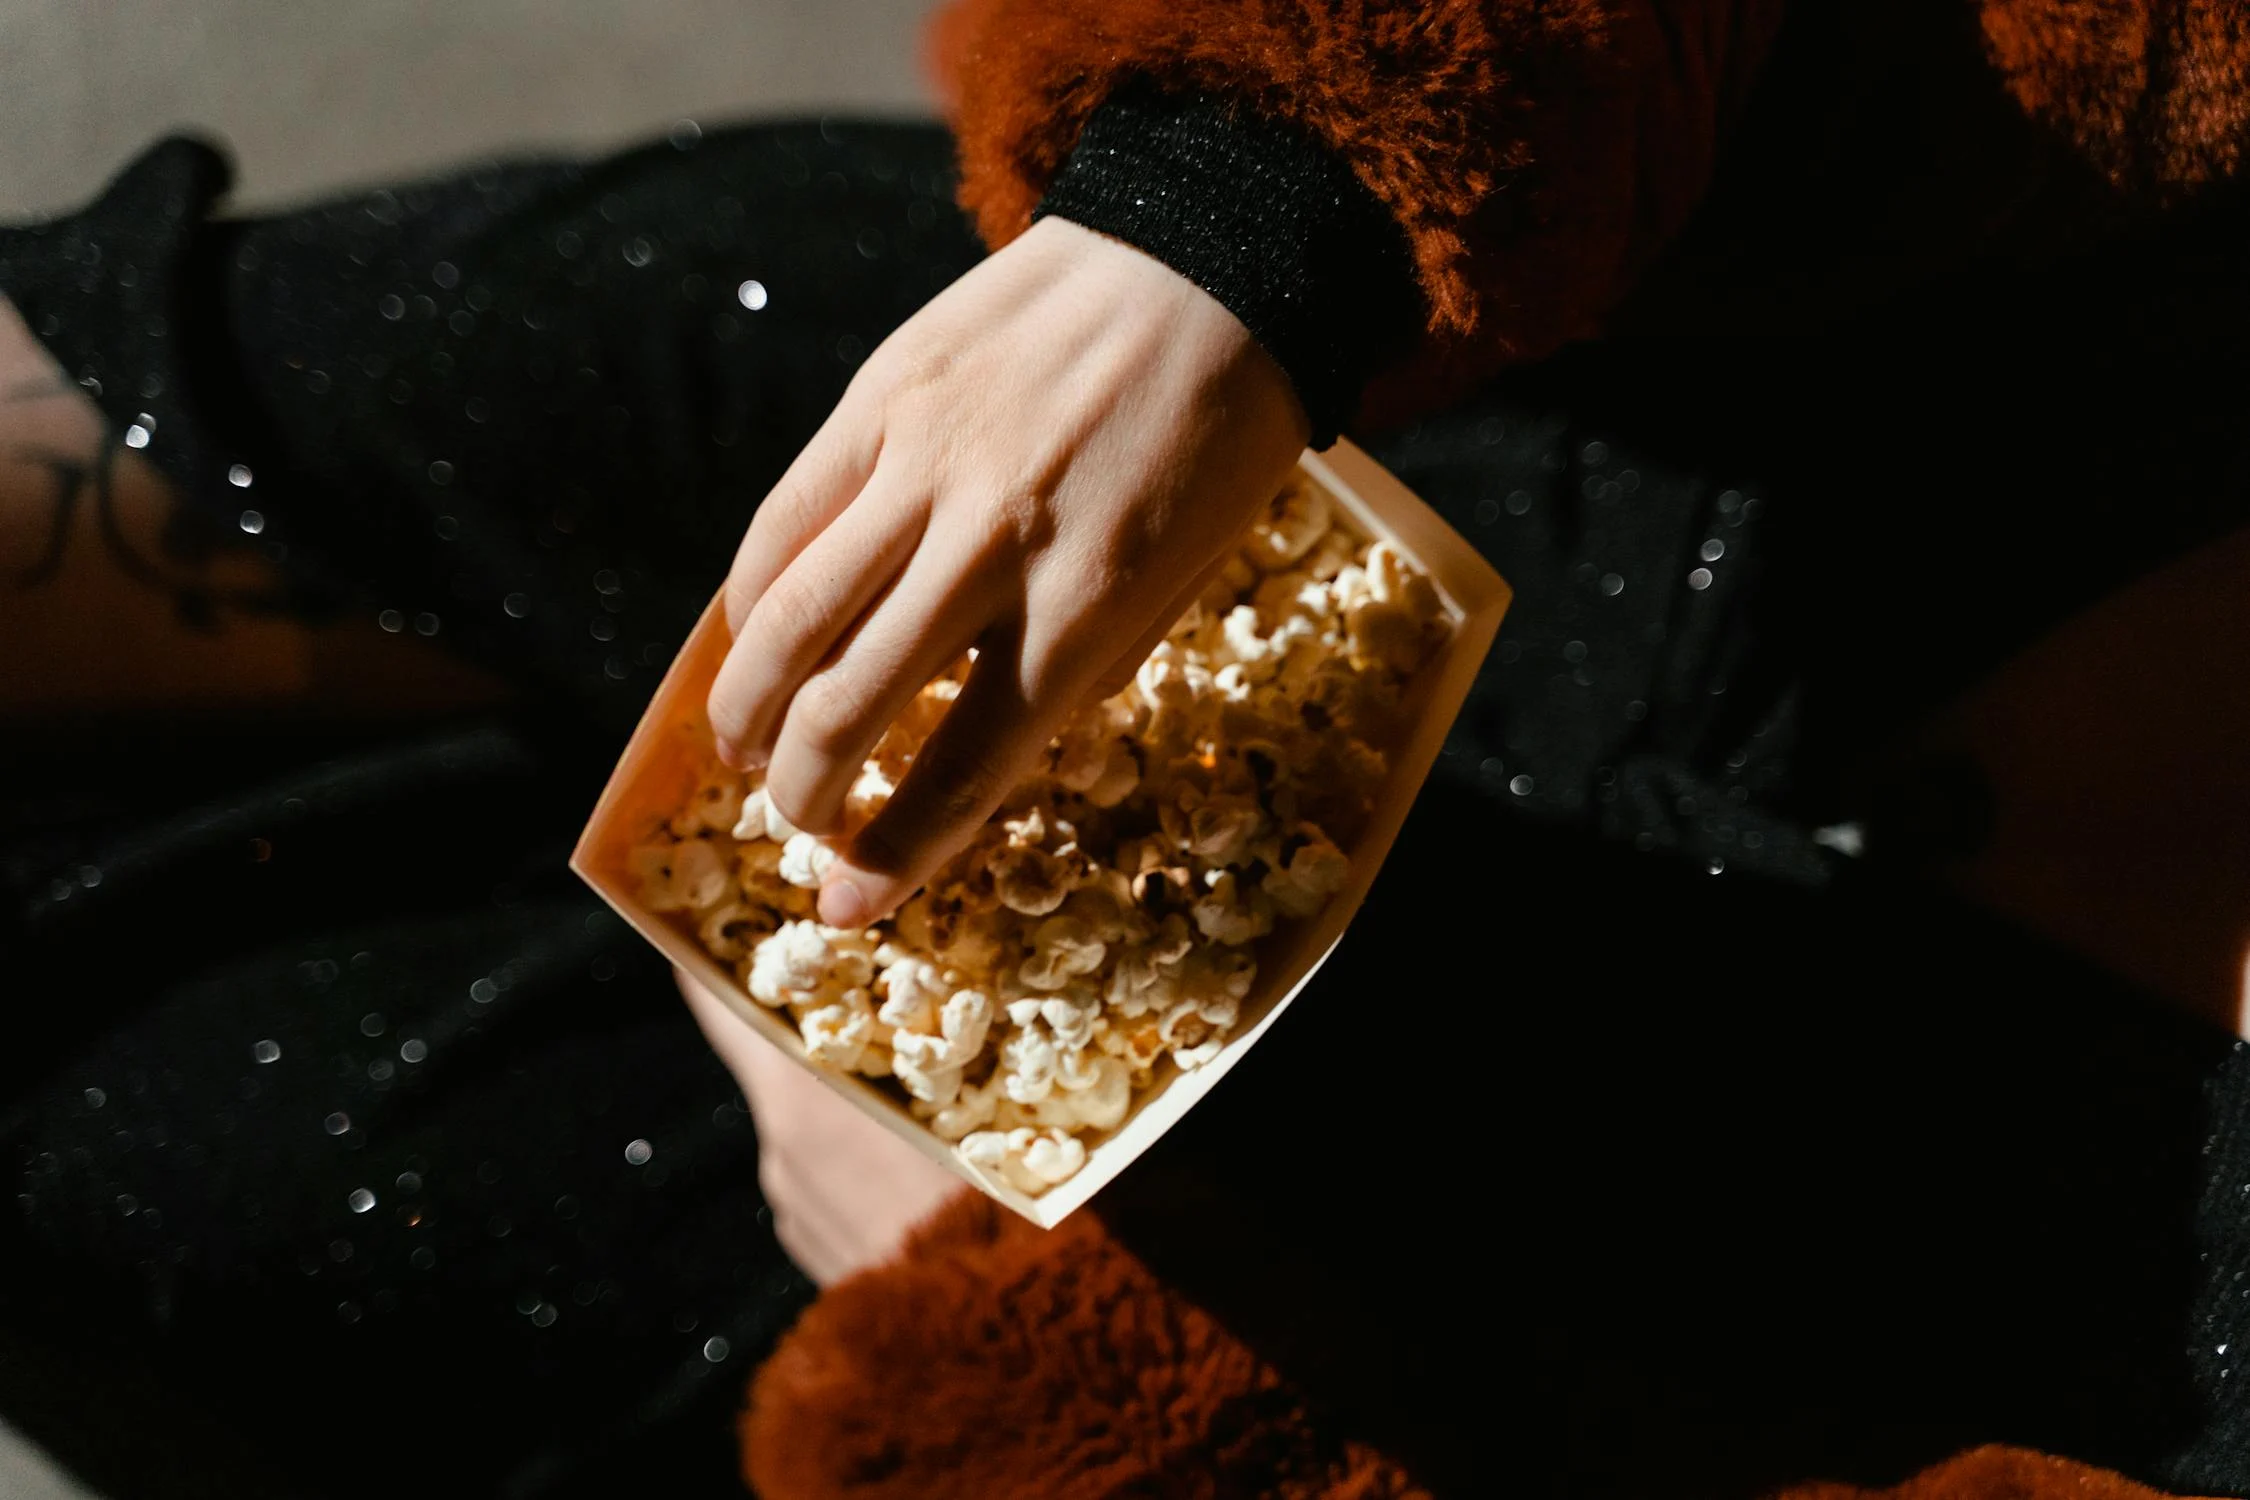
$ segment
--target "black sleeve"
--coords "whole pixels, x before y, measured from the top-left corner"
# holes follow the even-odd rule
[[[1034,215],[1061,217],[1132,244],[1192,280],[1237,315],[1289,375],[1310,419],[1316,449],[1334,442],[1375,370],[1410,347],[1423,315],[1405,241],[1390,214],[1349,168],[1293,127],[1251,115],[1208,96],[1167,94],[1144,84],[1121,89],[1094,113]]]

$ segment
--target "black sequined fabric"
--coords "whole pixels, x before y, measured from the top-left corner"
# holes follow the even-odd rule
[[[1897,872],[1913,861],[1850,791],[1853,760],[2104,589],[2241,521],[2246,398],[2245,213],[2224,204],[2155,236],[1873,289],[1778,338],[1671,331],[1580,350],[1376,444],[1379,455],[1509,574],[1519,600],[1381,883],[1316,987],[1191,1118],[1096,1203],[1154,1265],[1334,1407],[1338,1429],[1394,1445],[1450,1494],[1746,1496],[1813,1475],[1883,1483],[1976,1441],[2025,1441],[2198,1493],[2250,1493],[2250,1414],[2233,1352],[2250,1332],[2250,1073],[2222,1040]],[[3,1130],[21,1196],[3,1238],[1,1407],[117,1495],[174,1493],[183,1466],[232,1495],[727,1493],[727,1419],[748,1368],[804,1295],[761,1221],[748,1126],[660,969],[560,868],[603,773],[762,494],[884,331],[973,260],[936,130],[831,124],[694,133],[608,163],[494,167],[247,224],[197,219],[209,158],[170,147],[85,218],[0,238],[0,283],[120,429],[152,417],[151,455],[215,524],[253,508],[306,602],[431,634],[519,683],[528,707],[402,742],[263,740],[231,757],[146,771],[147,749],[12,751],[25,803],[6,852],[17,994]],[[1858,821],[1871,853],[1854,862],[1813,835]]]
[[[189,140],[158,145],[84,215],[0,234],[0,287],[127,440],[174,479],[195,517],[284,565],[293,607],[316,619],[344,611],[467,653],[520,690],[509,713],[406,735],[275,730],[251,739],[49,745],[11,736],[6,776],[7,991],[17,1026],[0,1126],[21,1196],[5,1232],[0,1408],[110,1494],[727,1494],[739,1488],[731,1425],[749,1371],[811,1291],[773,1242],[744,1101],[685,1014],[663,965],[563,868],[569,846],[650,691],[724,571],[753,507],[886,332],[979,253],[950,202],[950,145],[933,129],[810,124],[673,138],[607,163],[498,163],[252,222],[213,218],[224,162]]]

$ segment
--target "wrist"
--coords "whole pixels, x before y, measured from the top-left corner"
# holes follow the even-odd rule
[[[1191,281],[1239,321],[1287,380],[1305,416],[1314,447],[1333,443],[1375,369],[1412,342],[1421,313],[1402,236],[1384,208],[1345,166],[1292,127],[1261,119],[1209,98],[1169,95],[1140,85],[1121,91],[1097,110],[1036,213],[1039,218],[1058,217],[1133,246]]]
[[[1002,254],[1021,249],[1057,256],[1069,273],[1087,275],[1100,284],[1101,325],[1117,329],[1134,320],[1143,324],[1143,337],[1180,356],[1231,414],[1285,430],[1291,461],[1313,436],[1313,423],[1293,379],[1240,316],[1210,291],[1137,245],[1055,215],[1041,219]]]

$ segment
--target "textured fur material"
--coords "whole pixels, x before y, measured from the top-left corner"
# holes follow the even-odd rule
[[[1013,1496],[1082,1500],[1119,1496],[1206,1497],[1254,1494],[1284,1500],[1407,1500],[1428,1494],[1381,1454],[1329,1431],[1273,1369],[1211,1319],[1166,1289],[1088,1213],[1046,1234],[972,1194],[953,1199],[914,1236],[899,1261],[840,1283],[811,1308],[756,1377],[742,1427],[746,1477],[763,1500],[975,1500]],[[1792,1487],[1772,1500],[2164,1500],[2160,1493],[2105,1470],[2012,1447],[1974,1449],[1887,1490],[1819,1482]]]
[[[2167,197],[2235,174],[2240,168],[2246,129],[2250,129],[2250,11],[2237,0],[1994,0],[1982,8],[1988,52],[2026,113],[2069,139],[2112,184],[2126,191]]]
[[[1775,1500],[2162,1500],[2161,1494],[2112,1472],[2018,1448],[1992,1445],[1968,1451],[1891,1489],[1867,1490],[1844,1485],[1816,1484],[1795,1487]]]
[[[1019,234],[1090,113],[1121,79],[1140,73],[1295,122],[1350,165],[1406,230],[1430,313],[1429,349],[1393,391],[1436,389],[1591,331],[1690,213],[1709,179],[1722,135],[1776,30],[1780,0],[1502,0],[1404,5],[1354,0],[956,0],[932,34],[961,139],[964,201],[993,245]],[[1271,1366],[1155,1278],[1085,1213],[1047,1235],[967,1196],[922,1229],[899,1262],[839,1285],[812,1308],[757,1378],[743,1423],[746,1475],[765,1498],[1210,1495],[1237,1493],[1364,1500],[1422,1493],[1395,1463],[1327,1427]],[[1989,59],[2023,112],[2067,140],[2120,192],[2171,198],[2238,173],[2250,120],[2250,9],[2233,0],[1984,0],[1978,9]],[[1978,1448],[1887,1491],[1811,1482],[1783,1500],[2154,1500],[2157,1493],[2112,1473],[2017,1449]]]
[[[1246,0],[1218,5],[1145,0],[960,0],[937,28],[938,65],[953,97],[963,165],[963,201],[994,245],[1018,234],[1092,109],[1130,74],[1221,95],[1267,116],[1293,121],[1346,161],[1407,232],[1437,349],[1477,365],[1541,353],[1590,330],[1692,208],[1710,174],[1718,132],[1778,20],[1779,0],[1566,0],[1406,5],[1337,0]]]
[[[1378,421],[1408,411],[1512,360],[1533,358],[1595,330],[1689,216],[1710,180],[1723,137],[1779,27],[1784,0],[1223,0],[955,0],[932,31],[933,57],[961,141],[962,199],[994,246],[1018,235],[1091,111],[1127,75],[1224,96],[1260,113],[1293,121],[1348,162],[1405,229],[1429,312],[1429,338],[1413,366],[1379,381],[1362,414]],[[2250,120],[2250,8],[2232,0],[1962,0],[1980,13],[1989,55],[2023,110],[2073,143],[2117,188],[2167,196],[2235,173]]]
[[[1015,1495],[1070,1500],[1127,1495],[1182,1497],[1258,1494],[1284,1500],[1406,1500],[1426,1494],[1375,1450],[1334,1435],[1264,1361],[1199,1310],[1168,1291],[1088,1213],[1045,1233],[976,1195],[963,1195],[917,1232],[899,1263],[839,1283],[814,1305],[756,1377],[742,1428],[746,1478],[764,1500],[987,1500]]]

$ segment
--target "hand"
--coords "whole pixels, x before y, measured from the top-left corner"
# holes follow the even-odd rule
[[[687,973],[675,970],[677,984],[711,1045],[743,1087],[758,1137],[760,1186],[772,1211],[777,1240],[803,1271],[823,1287],[893,1256],[909,1231],[956,1193],[970,1191],[960,1180],[854,1109],[814,1075],[781,1053]]]
[[[754,516],[724,594],[734,644],[712,688],[708,707],[722,757],[745,771],[765,767],[768,795],[796,827],[824,835],[838,831],[848,788],[881,733],[926,681],[973,646],[979,654],[961,694],[890,800],[830,869],[819,898],[824,922],[857,927],[889,912],[970,839],[1072,711],[1091,695],[1118,690],[1263,503],[1280,487],[1310,430],[1287,376],[1232,314],[1200,288],[1137,250],[1063,220],[1045,219],[962,278],[876,349],[828,420]]]

